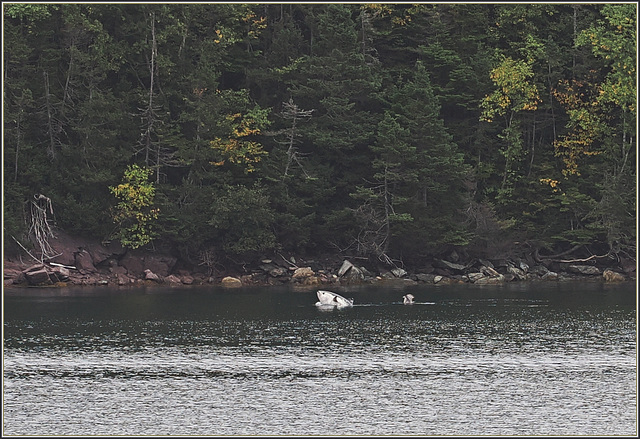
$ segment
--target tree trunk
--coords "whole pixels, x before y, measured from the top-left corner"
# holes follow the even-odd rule
[[[535,153],[536,127],[536,116],[535,112],[533,113],[532,132],[531,138],[530,155],[531,155],[527,177],[530,177],[532,170],[534,162]]]
[[[390,208],[391,204],[390,198],[390,194],[388,186],[388,166],[385,166],[384,179],[384,203],[385,221],[384,225],[385,229],[384,239],[380,257],[381,255],[386,255],[389,246],[390,230]]]
[[[18,169],[19,157],[21,138],[21,117],[19,114],[16,121],[16,148],[15,152],[14,171],[14,182],[17,182],[18,178]]]
[[[144,129],[143,138],[141,142],[144,153],[144,162],[146,167],[150,167],[153,144],[153,136],[155,120],[154,99],[154,93],[156,69],[155,63],[156,61],[157,50],[155,28],[155,12],[150,12],[151,26],[151,34],[152,40],[150,57],[149,62],[149,89],[147,105],[143,111]]]
[[[49,145],[47,151],[48,156],[54,161],[56,157],[55,147],[56,143],[56,135],[57,129],[55,120],[53,107],[51,102],[49,82],[49,78],[48,74],[45,70],[43,73],[45,92],[45,104],[47,112],[47,132],[49,136]]]

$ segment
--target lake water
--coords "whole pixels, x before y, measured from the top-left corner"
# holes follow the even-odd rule
[[[353,308],[327,311],[316,308],[316,289],[268,288],[223,289],[207,287],[118,289],[112,288],[4,289],[3,435],[535,435],[637,435],[637,343],[636,284],[570,283],[514,283],[501,286],[367,286],[330,289],[356,301]],[[411,292],[416,298],[416,305],[402,305],[402,295]]]

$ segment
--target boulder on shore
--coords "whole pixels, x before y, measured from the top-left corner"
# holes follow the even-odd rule
[[[591,265],[569,265],[566,270],[571,273],[583,275],[597,275],[601,274],[600,270],[596,267]]]
[[[239,279],[231,276],[227,276],[222,279],[221,284],[222,286],[227,287],[241,287],[243,282]]]
[[[300,267],[295,270],[292,276],[293,279],[301,279],[310,277],[315,275],[314,271],[309,267]]]
[[[159,282],[161,281],[159,276],[151,271],[150,269],[147,269],[144,271],[145,275],[145,280],[150,280],[154,281]]]
[[[52,271],[52,275],[58,280],[56,281],[64,281],[69,279],[70,273],[69,269],[62,267],[58,266],[54,266],[51,271]]]
[[[347,283],[352,282],[356,283],[364,280],[365,276],[363,270],[359,268],[354,265],[349,261],[345,259],[343,263],[338,271],[338,276]]]
[[[91,254],[87,251],[83,249],[78,250],[80,251],[75,252],[75,266],[79,272],[84,273],[94,273],[97,271],[92,258]]]
[[[625,281],[625,276],[620,273],[614,271],[610,269],[606,269],[603,273],[603,277],[606,282],[621,282]]]
[[[49,273],[43,266],[43,268],[36,270],[26,272],[25,275],[28,282],[32,285],[43,285],[51,283]]]

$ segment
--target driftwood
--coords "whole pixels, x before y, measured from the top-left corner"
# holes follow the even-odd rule
[[[293,263],[285,258],[282,254],[278,253],[279,256],[291,267],[300,268],[294,263]]]
[[[557,261],[557,262],[568,263],[582,262],[586,262],[595,258],[604,258],[609,256],[609,254],[605,254],[607,255],[593,255],[587,258],[582,259],[562,260]]]
[[[541,260],[550,259],[552,260],[559,257],[572,253],[577,250],[583,246],[582,244],[579,244],[566,251],[552,255],[548,255],[544,256],[539,255],[539,249],[536,248],[534,254],[534,258],[536,262],[540,262]]]
[[[552,262],[567,263],[571,263],[586,262],[594,259],[601,258],[605,258],[611,256],[611,251],[604,255],[592,255],[586,258],[578,259],[558,259],[556,258],[570,254],[584,246],[583,244],[579,244],[566,251],[553,255],[549,255],[543,256],[539,255],[539,249],[536,249],[533,256],[535,261],[539,263],[543,260],[547,260]]]
[[[77,268],[74,266],[69,266],[57,263],[51,262],[49,262],[49,265],[57,267],[60,267],[68,269],[72,269],[76,270]]]

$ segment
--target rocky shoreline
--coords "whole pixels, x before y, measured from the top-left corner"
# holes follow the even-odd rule
[[[331,256],[320,259],[307,259],[290,255],[275,254],[264,257],[249,266],[227,270],[215,270],[203,265],[187,267],[175,257],[161,252],[128,250],[115,243],[102,243],[58,233],[50,243],[57,256],[43,263],[23,255],[3,258],[4,286],[96,286],[105,285],[122,287],[145,285],[219,285],[227,287],[294,284],[319,286],[401,281],[407,284],[453,284],[457,283],[490,284],[525,281],[591,281],[614,282],[635,281],[636,265],[634,260],[619,260],[612,258],[588,258],[580,260],[536,260],[532,257],[487,259],[473,258],[466,260],[452,250],[445,259],[435,258],[416,269],[367,267],[356,258]]]

